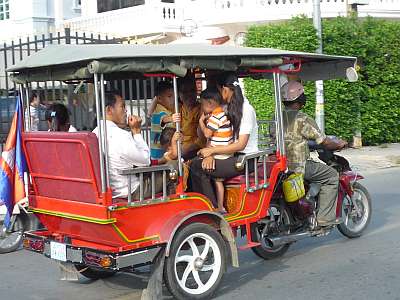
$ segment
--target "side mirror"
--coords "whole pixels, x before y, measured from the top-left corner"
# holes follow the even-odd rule
[[[354,67],[350,67],[346,69],[346,76],[349,82],[356,82],[358,79],[358,75],[356,69]]]

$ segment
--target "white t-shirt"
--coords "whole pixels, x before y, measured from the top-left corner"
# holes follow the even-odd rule
[[[256,152],[258,151],[258,128],[257,119],[255,111],[253,107],[245,97],[243,105],[243,111],[240,128],[239,135],[250,134],[249,139],[246,147],[241,152],[246,154]]]
[[[30,112],[31,124],[30,131],[38,131],[39,129],[38,130],[40,120],[39,117],[39,109],[38,107],[30,106],[29,113],[28,112],[28,108],[25,112],[25,120],[28,120],[28,116]],[[28,124],[27,122],[26,124]]]
[[[150,150],[143,138],[141,134],[137,134],[133,135],[129,132],[118,127],[114,122],[108,120],[106,121],[107,131],[109,165],[109,175],[113,198],[118,197],[126,198],[128,195],[128,176],[120,175],[118,170],[136,166],[150,166]],[[139,181],[137,176],[131,176],[131,181],[132,193],[136,190],[139,185]],[[93,131],[98,138],[98,126]]]

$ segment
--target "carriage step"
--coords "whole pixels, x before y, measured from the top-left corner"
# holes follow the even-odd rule
[[[246,250],[253,247],[260,246],[261,244],[257,242],[251,242],[249,243],[239,247],[240,250]]]

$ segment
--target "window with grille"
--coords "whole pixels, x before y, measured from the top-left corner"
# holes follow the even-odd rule
[[[6,20],[10,18],[9,0],[0,0],[0,20]]]
[[[97,8],[99,13],[114,10],[130,7],[141,5],[145,4],[145,0],[97,0]]]

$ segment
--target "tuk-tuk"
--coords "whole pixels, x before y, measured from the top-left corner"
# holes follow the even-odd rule
[[[103,278],[151,263],[154,271],[149,282],[148,294],[160,293],[160,289],[156,287],[163,277],[170,292],[178,299],[207,299],[215,292],[228,265],[239,267],[235,238],[239,231],[248,241],[240,249],[252,248],[255,253],[267,259],[282,255],[293,242],[307,236],[320,236],[322,232],[295,232],[287,229],[288,221],[284,215],[279,187],[287,172],[282,117],[281,94],[281,75],[290,73],[305,81],[345,78],[356,64],[356,58],[258,48],[200,45],[57,45],[46,48],[8,69],[16,83],[20,84],[21,97],[25,96],[31,82],[62,81],[67,84],[77,84],[83,81],[94,84],[97,122],[100,131],[99,140],[93,132],[30,132],[28,127],[23,134],[23,145],[29,169],[29,210],[37,216],[46,229],[26,232],[23,245],[27,249],[39,253],[59,262],[67,278],[79,273],[91,279]],[[132,199],[130,185],[128,199],[113,199],[110,184],[108,148],[105,129],[105,82],[122,79],[139,79],[155,77],[171,78],[174,85],[175,109],[179,110],[177,90],[177,79],[194,70],[202,74],[209,72],[235,71],[240,78],[272,79],[275,86],[275,114],[273,122],[276,129],[275,144],[258,152],[245,155],[238,164],[238,168],[243,168],[243,175],[225,181],[228,214],[222,216],[203,194],[183,191],[181,151],[178,143],[178,170],[172,170],[169,164],[144,167],[128,166],[119,173],[127,177],[138,176],[140,183],[140,198]],[[154,173],[163,173],[163,191],[158,195],[152,186],[152,196],[146,199],[143,193],[144,177],[149,176],[154,179]],[[177,176],[178,184],[171,194],[167,188],[167,182]],[[272,222],[283,224],[285,228],[270,226]],[[359,234],[366,226],[367,222],[354,233]],[[351,173],[354,182],[359,179],[357,174]],[[252,163],[255,171],[249,172]],[[347,205],[345,213],[351,214]],[[340,207],[338,214],[344,213]],[[266,228],[273,228],[270,233]]]

